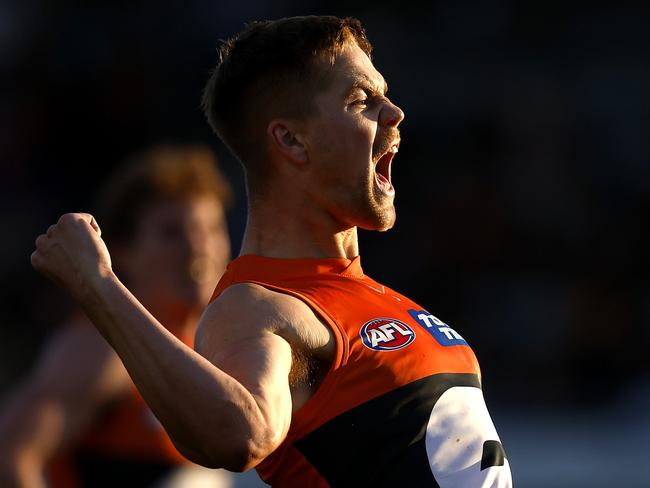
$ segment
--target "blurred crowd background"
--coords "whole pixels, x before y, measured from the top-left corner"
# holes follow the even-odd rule
[[[360,236],[365,272],[409,296],[460,332],[474,347],[482,365],[486,397],[512,465],[516,484],[523,487],[649,486],[650,467],[646,461],[650,440],[650,63],[649,9],[638,2],[574,3],[494,1],[370,2],[287,0],[275,2],[201,0],[172,3],[148,0],[79,2],[64,0],[1,0],[0,5],[0,133],[2,248],[0,255],[0,397],[30,367],[42,343],[73,307],[65,296],[33,272],[28,262],[35,238],[64,211],[91,210],[96,189],[117,164],[133,153],[159,142],[206,143],[214,147],[238,194],[229,216],[235,255],[245,222],[245,198],[240,167],[211,132],[199,108],[202,88],[215,61],[218,40],[232,35],[250,20],[309,14],[352,15],[362,20],[375,47],[374,62],[390,84],[390,97],[405,110],[401,148],[393,167],[399,219],[393,232]]]

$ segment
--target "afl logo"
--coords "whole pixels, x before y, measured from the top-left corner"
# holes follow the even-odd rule
[[[376,351],[389,351],[403,348],[411,343],[415,338],[415,332],[406,324],[398,320],[387,318],[376,318],[364,324],[361,328],[360,335],[364,345],[369,348]]]

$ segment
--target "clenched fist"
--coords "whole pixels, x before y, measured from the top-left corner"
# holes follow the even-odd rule
[[[93,216],[86,213],[70,213],[62,216],[57,223],[49,227],[46,234],[39,235],[35,242],[36,249],[31,256],[32,267],[68,291],[79,301],[83,302],[95,282],[104,278],[112,273],[110,256],[104,242],[101,238],[101,231]]]

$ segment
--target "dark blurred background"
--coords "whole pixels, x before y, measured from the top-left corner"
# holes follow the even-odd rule
[[[199,109],[201,90],[216,59],[215,46],[251,20],[306,14],[352,15],[362,20],[375,47],[374,62],[389,82],[391,98],[404,109],[403,142],[393,170],[397,191],[398,223],[391,233],[361,236],[365,272],[412,298],[460,332],[474,347],[482,364],[486,397],[510,459],[517,487],[650,486],[650,465],[646,462],[650,441],[650,226],[650,10],[637,2],[562,4],[505,1],[361,2],[327,1],[132,1],[2,0],[0,4],[0,184],[2,244],[0,275],[3,313],[0,319],[0,397],[29,367],[43,342],[72,307],[68,299],[32,271],[28,261],[35,237],[64,212],[91,209],[95,191],[109,172],[127,156],[157,142],[206,142],[213,146],[240,194],[229,218],[236,251],[245,222],[243,186],[239,166],[212,134]]]

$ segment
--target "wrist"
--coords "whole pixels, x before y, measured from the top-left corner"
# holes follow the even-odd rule
[[[96,306],[103,301],[107,293],[119,283],[119,280],[110,267],[100,268],[97,272],[87,279],[83,281],[83,285],[75,298],[84,308]]]

